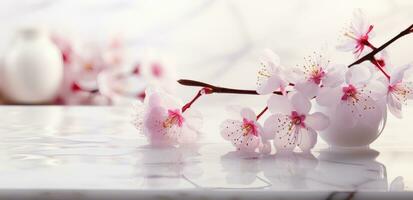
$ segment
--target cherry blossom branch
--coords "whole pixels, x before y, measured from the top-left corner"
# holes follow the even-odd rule
[[[201,87],[209,88],[212,94],[213,93],[218,93],[235,94],[239,94],[256,95],[260,95],[255,91],[257,90],[251,90],[237,89],[222,87],[216,86],[206,83],[198,81],[186,79],[181,79],[177,81],[182,85],[188,86]],[[278,91],[276,91],[272,94],[282,95],[282,92]]]
[[[210,94],[212,93],[210,88],[206,87],[205,87],[198,91],[198,92],[192,100],[183,106],[181,110],[182,110],[182,113],[186,111],[198,98],[205,94]]]
[[[256,120],[260,120],[258,119],[268,110],[268,106],[267,106],[257,115]]]
[[[361,63],[365,61],[369,61],[374,62],[375,59],[374,56],[381,51],[391,44],[399,39],[404,36],[409,34],[413,32],[413,24],[407,28],[391,39],[382,45],[380,47],[376,48],[372,46],[370,47],[374,50],[354,62],[347,67],[350,68]]]

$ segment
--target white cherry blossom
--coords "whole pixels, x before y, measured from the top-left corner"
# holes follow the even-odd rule
[[[413,66],[409,64],[394,69],[389,80],[387,90],[387,105],[390,112],[396,117],[401,118],[402,116],[402,106],[407,104],[407,99],[413,99],[413,82],[405,79],[407,79],[405,73],[411,70]]]
[[[188,109],[182,113],[181,109],[182,105],[179,100],[162,91],[158,90],[147,89],[146,94],[147,97],[144,102],[136,112],[133,123],[138,130],[147,137],[148,141],[153,145],[158,146],[176,145],[186,143],[192,143],[196,141],[200,129],[202,125],[202,117],[200,113],[193,109]]]
[[[365,52],[366,46],[372,46],[369,40],[374,36],[373,29],[374,25],[370,24],[363,12],[359,9],[354,11],[353,16],[350,27],[344,31],[344,36],[342,41],[337,47],[338,50],[345,51],[352,51],[356,58],[360,57],[361,54]]]
[[[285,71],[281,65],[279,56],[272,51],[268,49],[266,49],[260,61],[260,67],[258,71],[257,80],[257,93],[262,94],[269,94],[277,90],[285,91],[284,90],[287,85],[288,87],[288,83],[285,79]]]
[[[230,141],[239,151],[248,152],[254,152],[260,150],[268,151],[268,146],[264,146],[262,142],[262,135],[263,133],[261,125],[256,121],[256,115],[251,109],[247,108],[243,108],[240,112],[240,119],[228,119],[223,122],[220,127],[222,137],[226,140]]]
[[[303,151],[308,151],[313,148],[317,140],[317,131],[324,130],[329,124],[329,120],[327,116],[320,112],[309,114],[311,108],[311,104],[308,98],[299,93],[296,93],[288,96],[274,95],[268,100],[268,108],[273,114],[264,122],[264,132],[266,137],[274,137],[274,145],[277,151],[292,151],[295,147],[299,147]]]
[[[371,74],[368,68],[362,65],[351,68],[351,69],[346,72],[346,78],[344,82],[336,87],[325,87],[321,88],[316,100],[319,105],[328,107],[334,111],[332,114],[340,120],[347,127],[354,127],[357,122],[363,123],[367,125],[375,123],[371,122],[377,122],[383,115],[381,107],[379,103],[384,97],[380,91],[383,91],[384,87],[383,83],[373,79]]]
[[[297,78],[294,88],[309,98],[316,96],[320,87],[326,86],[331,87],[335,87],[343,81],[344,71],[345,67],[342,65],[335,65],[331,64],[329,60],[320,54],[315,54],[305,59],[305,64],[301,67],[297,67],[294,71]]]

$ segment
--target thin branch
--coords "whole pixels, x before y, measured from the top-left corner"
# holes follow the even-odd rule
[[[267,106],[257,115],[256,120],[259,120],[262,115],[268,110],[268,106]]]
[[[206,83],[198,81],[185,79],[181,79],[177,81],[182,85],[188,86],[203,87],[209,88],[211,89],[211,93],[217,93],[236,94],[241,94],[256,95],[260,95],[255,91],[257,90],[250,90],[238,89],[222,87],[216,86]],[[278,91],[276,91],[272,94],[282,95],[282,92]]]

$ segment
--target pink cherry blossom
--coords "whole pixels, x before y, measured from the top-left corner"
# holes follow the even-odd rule
[[[240,113],[240,119],[230,119],[226,120],[221,124],[220,128],[222,137],[227,140],[231,142],[239,151],[248,152],[254,152],[264,147],[261,140],[262,131],[262,127],[256,120],[256,115],[251,109],[247,108],[243,108]],[[268,151],[268,146],[265,146],[265,151]]]
[[[157,86],[169,93],[173,93],[176,89],[176,72],[175,65],[172,59],[167,57],[159,56],[157,53],[151,52],[144,55],[141,59],[139,63],[139,76],[137,73],[137,76],[143,77],[148,84]]]
[[[146,93],[147,99],[146,97],[143,105],[139,105],[135,115],[133,123],[138,130],[144,135],[146,136],[150,144],[157,146],[165,146],[182,144],[195,142],[198,136],[199,130],[202,125],[202,117],[200,113],[193,109],[189,109],[182,113],[181,109],[182,105],[177,99],[162,91],[158,90],[147,89]]]
[[[280,64],[280,58],[275,53],[268,49],[266,49],[261,59],[260,63],[261,65],[257,77],[257,93],[262,94],[268,94],[280,89],[282,92],[289,83],[285,81],[284,70]]]
[[[336,48],[343,51],[352,51],[355,56],[358,57],[362,54],[367,46],[373,47],[372,46],[369,41],[374,35],[373,31],[373,25],[369,23],[362,10],[358,9],[353,12],[353,17],[350,28],[344,32],[344,38],[342,42]]]
[[[335,87],[325,87],[321,88],[316,100],[319,105],[328,107],[334,111],[331,114],[338,118],[346,127],[353,127],[358,122],[368,125],[372,124],[382,118],[383,112],[379,102],[385,98],[381,91],[383,91],[384,87],[383,83],[373,79],[368,68],[364,66],[357,66],[350,69],[346,72],[346,81]]]
[[[341,65],[332,65],[328,59],[323,56],[319,54],[315,54],[305,59],[306,63],[301,67],[299,67],[293,70],[297,78],[295,85],[295,89],[303,94],[308,97],[311,98],[317,95],[319,88],[324,86],[333,87],[341,83],[343,80],[344,71],[345,67]]]
[[[403,66],[394,69],[391,75],[387,89],[387,105],[390,112],[395,116],[399,118],[403,117],[402,116],[402,105],[406,105],[408,99],[413,99],[413,82],[411,81],[407,81],[406,78],[405,74],[410,70],[411,70],[412,66],[411,64]]]
[[[129,105],[133,103],[137,99],[143,101],[146,87],[148,86],[147,80],[142,75],[136,74],[136,68],[120,68],[107,69],[100,73],[98,77],[98,81],[99,91],[105,96],[111,99],[112,104],[117,105]]]
[[[329,124],[329,120],[327,116],[320,112],[309,114],[311,108],[311,104],[308,98],[299,93],[295,93],[287,96],[273,95],[268,101],[268,107],[273,114],[264,122],[264,129],[265,137],[274,137],[274,145],[277,151],[291,151],[298,147],[303,151],[308,151],[313,148],[317,140],[317,131],[324,130]]]

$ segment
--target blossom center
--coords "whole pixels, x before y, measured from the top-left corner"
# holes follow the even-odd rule
[[[356,53],[361,54],[361,53],[364,49],[366,45],[372,47],[368,40],[369,40],[369,35],[373,28],[373,25],[370,25],[366,33],[359,37],[358,38],[353,35],[346,34],[347,36],[356,40],[356,45],[354,53]]]
[[[388,88],[388,92],[394,92],[395,91],[397,86],[395,85],[389,85]]]
[[[258,136],[258,129],[253,120],[249,120],[245,118],[243,118],[243,123],[242,127],[244,134],[245,137],[246,135],[251,134],[255,136]]]
[[[178,109],[174,109],[176,110],[168,110],[168,115],[167,119],[163,122],[163,127],[165,128],[169,128],[173,126],[173,125],[177,125],[178,127],[182,127],[184,121],[184,117],[182,115],[180,110]]]
[[[91,62],[87,62],[83,64],[83,68],[87,71],[93,71],[94,66]]]
[[[291,114],[290,118],[292,122],[292,124],[298,126],[305,127],[305,123],[304,122],[306,117],[305,115],[301,115],[297,113],[299,112],[293,111]]]
[[[158,63],[154,63],[153,65],[152,63],[151,70],[153,75],[157,78],[161,78],[163,75],[163,71],[162,66]]]
[[[342,88],[343,94],[341,98],[343,100],[348,100],[346,99],[351,98],[357,100],[356,94],[357,96],[357,89],[351,84],[346,87],[344,87]]]
[[[408,90],[410,89],[405,87],[401,84],[396,84],[394,85],[389,85],[388,88],[388,93],[391,93],[395,95],[399,101],[406,101],[407,97],[410,93],[412,91]]]
[[[325,72],[321,69],[318,69],[314,70],[311,74],[310,79],[315,83],[318,85],[320,84],[322,79],[324,78],[325,74]]]

